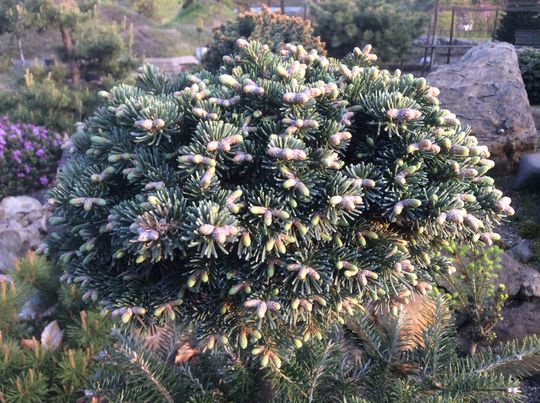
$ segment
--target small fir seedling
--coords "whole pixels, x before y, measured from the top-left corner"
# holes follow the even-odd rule
[[[451,307],[457,311],[459,320],[467,346],[467,351],[470,355],[475,353],[479,345],[493,342],[496,336],[493,329],[496,324],[503,319],[502,314],[502,309],[508,296],[505,285],[496,281],[499,276],[498,271],[502,270],[501,263],[502,250],[496,246],[492,246],[485,248],[474,248],[469,245],[458,245],[453,241],[445,249],[445,253],[451,257],[452,265],[447,268],[446,272],[440,272],[436,277],[437,282],[448,294]]]

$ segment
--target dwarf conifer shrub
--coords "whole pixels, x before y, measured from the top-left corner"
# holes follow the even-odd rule
[[[159,323],[174,320],[190,323],[203,350],[229,345],[241,354],[246,347],[265,366],[279,367],[284,356],[311,338],[320,338],[329,326],[344,322],[366,300],[388,299],[397,308],[413,291],[426,292],[432,273],[447,269],[447,259],[438,252],[449,238],[489,244],[498,237],[492,230],[500,218],[514,213],[508,200],[485,174],[493,165],[486,147],[479,144],[450,112],[439,108],[436,88],[429,87],[424,79],[372,67],[370,48],[357,49],[342,60],[329,59],[296,45],[277,55],[260,43],[239,40],[237,54],[227,58],[221,74],[183,74],[170,78],[149,64],[141,68],[135,86],[121,85],[101,94],[105,104],[71,136],[71,158],[59,176],[58,184],[50,193],[54,224],[64,224],[65,232],[51,235],[43,250],[66,265],[66,281],[80,284],[85,294],[99,301],[125,322],[132,320]]]
[[[30,192],[46,187],[55,176],[61,154],[62,138],[57,134],[48,130],[44,127],[10,121],[8,117],[0,117],[0,199],[6,196],[22,194]]]

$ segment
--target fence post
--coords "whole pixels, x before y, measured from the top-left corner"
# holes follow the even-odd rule
[[[495,39],[498,22],[499,7],[497,6],[496,8],[494,24],[492,35],[492,41],[496,40]]]
[[[429,70],[431,70],[434,62],[435,50],[435,43],[437,35],[437,26],[439,10],[439,0],[436,0],[435,5],[435,11],[433,27],[433,33],[431,46],[430,59],[429,66]]]
[[[428,28],[424,49],[424,56],[422,62],[422,70],[421,74],[423,75],[426,73],[426,69],[427,59],[429,51],[429,45],[431,41],[432,27],[436,12],[435,7],[433,7],[433,11]]]
[[[451,22],[450,32],[449,39],[449,46],[447,56],[447,64],[450,64],[452,45],[454,33],[454,25],[455,11],[455,7],[452,7]]]

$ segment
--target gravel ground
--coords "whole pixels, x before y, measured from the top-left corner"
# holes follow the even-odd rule
[[[524,403],[540,403],[540,381],[537,379],[530,379],[522,382],[522,391],[525,397]]]

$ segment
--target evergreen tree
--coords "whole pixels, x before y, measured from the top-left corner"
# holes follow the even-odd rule
[[[225,58],[222,74],[198,73],[168,77],[150,64],[141,68],[135,86],[121,85],[101,94],[105,104],[74,133],[68,146],[73,157],[67,162],[50,194],[54,225],[64,225],[64,232],[52,234],[43,249],[49,256],[66,264],[65,280],[81,285],[83,291],[125,322],[162,323],[174,321],[190,324],[200,349],[231,348],[244,360],[277,369],[303,342],[322,338],[327,329],[352,317],[366,300],[386,299],[395,311],[415,290],[426,293],[434,272],[447,270],[448,259],[439,251],[449,238],[488,245],[500,237],[492,231],[501,218],[514,213],[509,201],[485,174],[493,165],[488,152],[451,113],[438,107],[438,90],[427,85],[424,79],[372,67],[370,48],[358,49],[339,62],[289,44],[279,55],[257,42],[238,41],[237,54]]]
[[[425,12],[418,12],[415,7],[426,7],[423,2],[417,4],[413,1],[373,0],[323,0],[312,5],[312,13],[316,22],[315,33],[319,35],[326,44],[331,56],[342,56],[357,43],[372,43],[381,59],[385,62],[393,61],[404,62],[411,50],[414,39],[423,34],[427,21]]]
[[[515,39],[515,31],[528,29],[535,30],[540,30],[540,13],[531,11],[517,11],[507,10],[501,17],[496,33],[496,40],[503,41],[510,43],[514,43]]]
[[[531,48],[523,48],[518,51],[518,58],[520,69],[523,79],[529,100],[531,104],[540,104],[540,50]]]
[[[214,30],[213,40],[208,46],[208,50],[202,60],[203,67],[210,71],[217,71],[223,63],[223,57],[234,53],[235,41],[239,38],[259,41],[268,45],[272,51],[278,52],[287,43],[302,45],[308,49],[315,49],[320,54],[326,54],[325,48],[319,37],[314,35],[310,21],[297,17],[292,17],[274,13],[264,4],[260,13],[246,12],[239,15],[235,21],[225,24]]]
[[[63,45],[58,47],[58,55],[70,68],[72,84],[78,88],[82,79],[98,79],[105,75],[109,74],[118,79],[123,79],[133,66],[131,51],[122,38],[114,25],[104,24],[98,21],[96,14],[97,0],[29,0],[28,8],[33,14],[39,29],[57,28],[60,32]],[[90,73],[96,77],[84,77]]]
[[[5,0],[0,3],[0,35],[7,34],[14,36],[18,43],[20,59],[24,66],[25,60],[22,42],[22,38],[27,29],[29,29],[32,25],[32,17],[24,5],[24,3],[19,0]]]

